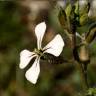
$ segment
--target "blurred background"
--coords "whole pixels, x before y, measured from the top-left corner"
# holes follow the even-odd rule
[[[43,46],[47,44],[57,33],[61,34],[65,42],[65,46],[63,51],[61,55],[62,56],[66,59],[70,60],[73,59],[72,54],[72,50],[70,49],[70,45],[68,39],[60,25],[58,19],[58,14],[59,10],[58,6],[65,8],[67,0],[0,0],[0,96],[80,96],[80,94],[79,94],[82,90],[82,85],[83,83],[80,77],[80,73],[78,69],[76,67],[75,63],[66,63],[60,64],[50,63],[41,59],[40,64],[41,70],[40,75],[38,81],[36,85],[31,84],[30,82],[26,80],[25,75],[24,77],[26,70],[29,68],[25,68],[24,70],[19,69],[20,55],[19,57],[20,53],[23,49],[29,49],[27,50],[33,51],[36,46],[36,37],[34,33],[34,29],[37,24],[43,21],[45,21],[47,25],[47,28],[46,33],[43,39]],[[88,67],[88,81],[91,87],[96,87],[96,42],[94,39],[94,42],[90,44],[89,48],[90,52],[91,62],[89,66]],[[91,5],[90,13],[89,15],[95,23],[96,11],[96,1],[92,0]],[[86,26],[84,30],[84,31],[88,30],[88,24],[86,29]],[[33,59],[29,64],[33,64]]]

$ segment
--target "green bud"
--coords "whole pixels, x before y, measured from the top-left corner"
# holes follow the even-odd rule
[[[76,14],[80,15],[77,13],[79,13],[79,9],[78,2],[79,2],[78,0],[75,4],[75,14]]]
[[[91,7],[88,13],[89,18],[93,21],[95,21],[96,19],[96,0],[92,0],[91,5]]]
[[[81,26],[87,23],[88,21],[88,14],[84,13],[86,14],[83,14],[80,18],[80,24]]]
[[[90,8],[90,4],[87,0],[83,1],[85,0],[80,0],[79,2],[79,6],[80,16],[86,13],[88,14]]]
[[[96,23],[94,24],[89,28],[89,32],[87,34],[85,38],[86,42],[89,44],[93,41],[96,36]]]
[[[67,19],[65,11],[61,8],[59,12],[58,17],[60,23],[62,27],[66,29],[67,27]]]
[[[71,13],[72,8],[71,4],[68,4],[65,10],[66,15],[69,17]]]

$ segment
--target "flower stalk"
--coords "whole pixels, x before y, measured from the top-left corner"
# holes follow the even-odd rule
[[[85,91],[88,90],[89,87],[87,77],[87,68],[90,60],[88,51],[86,47],[85,40],[86,39],[81,36],[83,38],[80,38],[82,42],[83,43],[79,46],[77,46],[76,42],[77,42],[76,38],[77,34],[76,36],[76,31],[78,26],[83,26],[85,23],[86,19],[84,18],[83,22],[82,20],[83,23],[81,25],[81,20],[80,17],[81,19],[81,14],[79,12],[79,1],[77,1],[77,2],[73,4],[73,3],[71,4],[69,3],[68,7],[64,9],[61,9],[58,17],[60,23],[64,30],[64,31],[68,37],[69,37],[70,41],[71,48],[73,52],[74,61],[77,61],[78,63],[79,69],[80,71],[83,84],[83,88]],[[89,9],[88,10],[86,9],[87,10],[86,14],[88,13]],[[88,5],[87,3],[86,7]]]

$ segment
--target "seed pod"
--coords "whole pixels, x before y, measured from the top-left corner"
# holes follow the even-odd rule
[[[94,24],[90,27],[88,34],[87,32],[87,34],[85,39],[88,44],[89,44],[93,41],[96,36],[96,23]]]
[[[59,12],[58,17],[60,23],[63,28],[66,29],[67,27],[67,19],[65,11],[61,8]]]
[[[86,45],[82,44],[83,45],[78,46],[77,45],[73,51],[74,56],[75,60],[81,63],[86,64],[90,62],[89,53]]]
[[[89,58],[89,53],[86,45],[81,45],[78,50],[78,54],[80,62],[84,63],[88,63],[90,61]]]

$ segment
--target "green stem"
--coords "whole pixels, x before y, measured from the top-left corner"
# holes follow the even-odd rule
[[[88,90],[89,87],[87,79],[87,70],[85,71],[82,64],[80,63],[79,62],[80,73],[81,71],[81,76],[83,84],[83,88],[85,91]]]
[[[71,42],[72,38],[72,35],[66,30],[64,30],[64,31],[70,40]]]
[[[82,83],[84,84],[82,84],[84,92],[85,94],[86,90],[88,90],[88,86],[87,77],[87,69],[86,71],[81,63],[77,64],[79,65],[79,67],[81,75]],[[72,34],[72,43],[71,41],[72,45],[72,49],[73,51],[76,45],[76,35],[74,34]]]
[[[84,67],[82,63],[82,68],[84,76],[87,89],[89,88],[89,86],[87,78],[87,67],[88,63],[87,66],[85,63]]]

